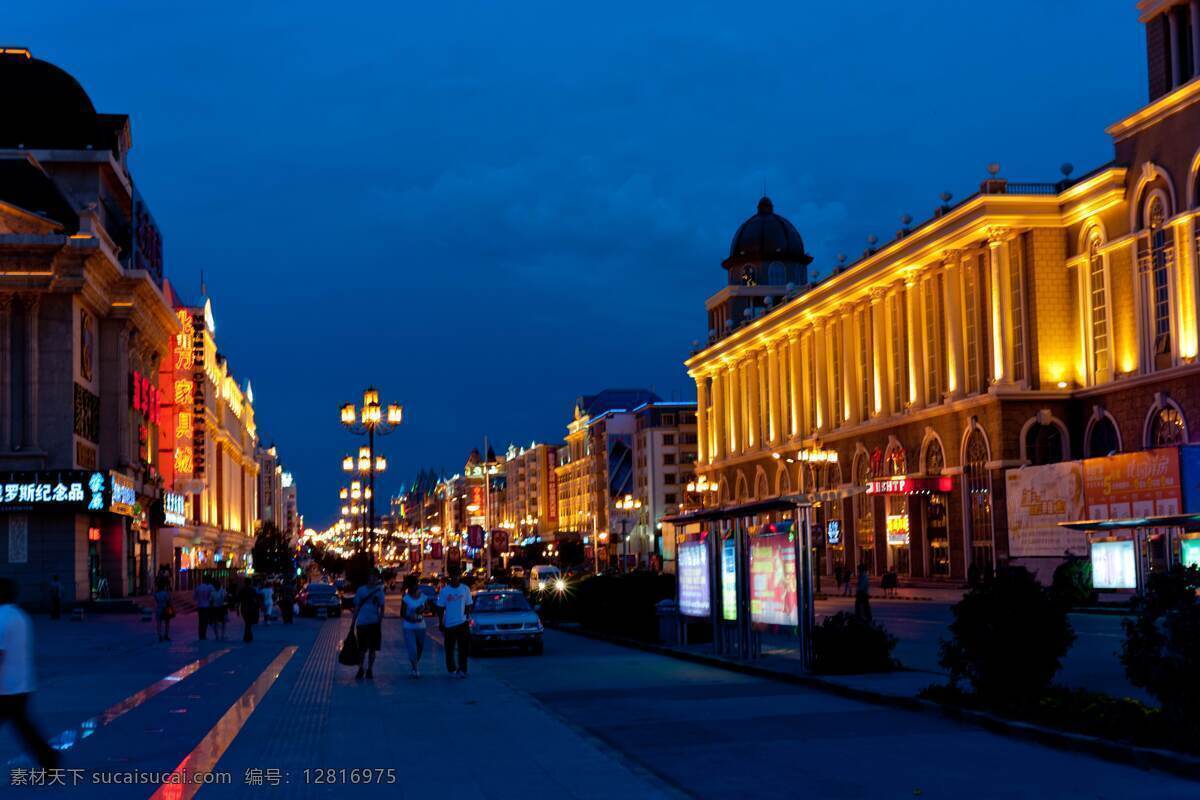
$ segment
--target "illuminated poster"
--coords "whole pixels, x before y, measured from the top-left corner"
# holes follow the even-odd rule
[[[703,541],[691,540],[681,543],[678,555],[678,565],[679,607],[681,615],[695,617],[708,617],[711,610],[709,584],[709,562],[707,545]]]
[[[1083,518],[1083,470],[1080,462],[1063,462],[1048,465],[1007,470],[1006,485],[1010,554],[1015,557],[1030,556],[1062,557],[1067,549],[1078,556],[1087,552],[1087,533],[1060,527],[1059,522],[1077,521]]]
[[[736,546],[735,538],[731,536],[723,540],[721,552],[721,576],[722,614],[723,619],[727,621],[737,621],[737,569]]]
[[[1184,567],[1190,567],[1194,566],[1200,568],[1200,539],[1186,539],[1181,542],[1181,562]]]
[[[1182,491],[1178,448],[1161,448],[1084,460],[1083,465],[1083,488],[1087,519],[1122,519],[1180,513]]]
[[[793,626],[798,624],[795,547],[792,535],[760,535],[752,538],[750,548],[750,591],[751,621],[758,623]]]
[[[1093,586],[1097,589],[1137,589],[1134,544],[1130,539],[1123,541],[1098,541],[1092,543],[1091,558],[1093,574]]]

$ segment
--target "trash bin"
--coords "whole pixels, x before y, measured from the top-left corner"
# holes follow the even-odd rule
[[[670,599],[663,599],[656,604],[656,611],[658,622],[658,638],[661,643],[675,645],[680,644],[680,620],[677,601]]]

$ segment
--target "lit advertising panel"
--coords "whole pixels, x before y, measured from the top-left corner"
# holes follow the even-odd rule
[[[1186,539],[1181,541],[1181,562],[1184,567],[1190,567],[1194,566],[1200,568],[1200,539]]]
[[[722,542],[721,554],[721,574],[722,614],[723,619],[727,621],[737,621],[737,570],[736,545],[734,537],[730,536]]]
[[[1128,539],[1123,541],[1101,541],[1093,542],[1091,548],[1091,558],[1093,574],[1093,586],[1097,589],[1137,589],[1134,543]]]
[[[679,607],[681,615],[693,617],[708,617],[711,611],[708,548],[703,540],[684,541],[680,546],[678,554],[678,565]]]
[[[752,538],[750,548],[750,588],[751,620],[757,623],[792,626],[798,625],[795,548],[791,535],[761,535]]]

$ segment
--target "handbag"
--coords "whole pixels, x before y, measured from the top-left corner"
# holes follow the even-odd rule
[[[167,604],[164,609],[163,614],[163,618],[166,620],[171,620],[176,616],[176,612],[172,604]]]
[[[361,663],[361,651],[359,647],[353,622],[349,631],[339,650],[337,659],[340,664],[347,666],[359,666]]]

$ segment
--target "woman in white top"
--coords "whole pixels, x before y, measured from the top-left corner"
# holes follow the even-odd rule
[[[413,573],[404,577],[404,593],[402,601],[403,630],[406,649],[411,666],[411,674],[413,678],[419,677],[419,663],[423,653],[426,633],[426,625],[423,614],[428,598],[420,592],[417,578]]]
[[[272,584],[268,582],[263,584],[261,591],[262,601],[264,611],[263,618],[263,624],[268,625],[273,612],[273,591]]]

